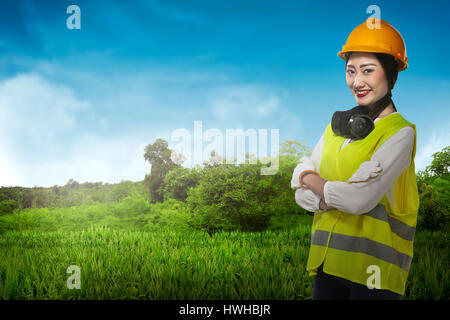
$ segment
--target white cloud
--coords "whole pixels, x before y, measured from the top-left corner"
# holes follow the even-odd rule
[[[6,136],[13,140],[18,134],[25,135],[29,141],[41,145],[47,145],[56,139],[59,133],[75,129],[76,125],[76,112],[91,107],[88,102],[77,99],[71,89],[65,86],[51,84],[37,74],[21,74],[0,83],[0,128]]]
[[[44,152],[51,150],[59,139],[59,135],[76,128],[76,112],[89,108],[89,103],[76,98],[72,90],[67,87],[50,83],[37,74],[21,74],[0,82],[0,161],[0,185],[19,185],[25,182],[21,177],[26,169],[18,164],[21,159],[20,153],[31,147]]]
[[[89,134],[79,134],[84,131],[77,117],[81,112],[90,107],[90,102],[76,98],[72,89],[66,86],[51,83],[38,74],[21,74],[0,83],[0,186],[20,185],[24,187],[62,185],[72,178],[81,182],[90,181],[119,182],[123,179],[136,181],[143,179],[148,168],[143,157],[144,142],[129,136],[125,138],[104,138]],[[36,152],[30,157],[22,156],[30,150]]]
[[[429,135],[427,140],[424,144],[418,142],[418,146],[416,151],[415,164],[415,168],[416,172],[420,170],[424,170],[427,166],[431,164],[432,160],[432,155],[436,152],[441,151],[445,147],[450,145],[450,123],[448,125],[438,130],[434,131]]]

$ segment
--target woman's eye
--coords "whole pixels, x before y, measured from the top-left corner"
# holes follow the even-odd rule
[[[353,70],[349,69],[348,68],[347,73],[352,74],[353,74]]]
[[[365,69],[363,72],[365,73],[367,70],[367,73],[369,73],[373,71],[373,69]]]

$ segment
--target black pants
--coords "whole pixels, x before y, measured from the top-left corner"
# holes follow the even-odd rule
[[[314,300],[401,300],[403,296],[388,290],[376,289],[369,289],[367,286],[352,282],[348,280],[327,274],[323,272],[322,266],[320,266],[316,278],[315,276],[312,298]]]

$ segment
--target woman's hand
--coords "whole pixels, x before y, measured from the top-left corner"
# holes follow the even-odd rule
[[[362,163],[359,168],[347,182],[347,183],[351,183],[364,182],[372,178],[376,177],[381,173],[382,169],[382,168],[379,162],[375,160],[370,160],[372,161],[367,161]]]
[[[321,198],[319,204],[319,208],[320,210],[324,210],[328,209],[328,207],[325,202],[325,200],[324,202]]]

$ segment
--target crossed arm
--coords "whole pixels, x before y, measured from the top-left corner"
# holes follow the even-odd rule
[[[383,143],[373,155],[371,159],[379,162],[382,169],[381,173],[375,178],[363,182],[353,183],[338,181],[328,181],[314,174],[305,175],[302,180],[308,189],[296,189],[300,194],[296,197],[298,205],[302,206],[302,196],[307,192],[312,191],[316,196],[320,198],[320,204],[318,209],[322,210],[333,208],[353,214],[360,214],[367,213],[377,205],[385,194],[390,202],[393,198],[392,189],[393,184],[403,171],[410,166],[412,158],[412,150],[414,143],[414,129],[411,127],[405,127],[399,131]],[[323,135],[321,139],[314,149],[312,159],[315,165],[316,169],[320,167],[320,161],[323,145]]]
[[[325,201],[324,195],[324,191],[325,183],[328,181],[314,174],[307,174],[302,180],[302,181],[306,186],[309,189],[313,192],[318,196],[320,197],[320,201],[319,205],[321,210],[329,209],[330,208]]]

